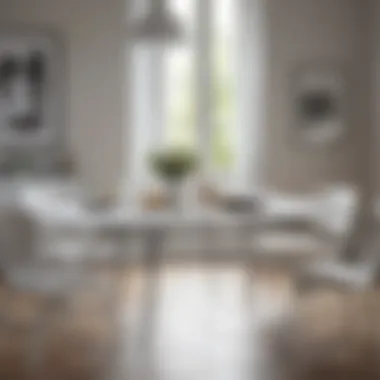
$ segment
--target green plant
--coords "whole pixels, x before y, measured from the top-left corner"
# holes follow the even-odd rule
[[[153,152],[150,156],[150,164],[154,172],[167,181],[178,181],[182,180],[197,169],[199,162],[197,154],[194,151],[182,148],[168,148],[163,150]]]

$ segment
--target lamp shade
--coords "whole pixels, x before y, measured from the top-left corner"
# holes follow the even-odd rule
[[[149,9],[140,17],[133,20],[132,21],[128,31],[129,36],[137,43],[158,44],[169,44],[178,42],[183,39],[184,33],[179,19],[169,8],[166,4],[165,0],[152,0]]]

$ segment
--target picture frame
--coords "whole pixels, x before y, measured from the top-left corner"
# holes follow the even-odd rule
[[[1,154],[0,163],[12,161],[14,167],[18,156],[29,161],[30,168],[44,171],[53,169],[56,160],[60,159],[66,148],[66,84],[65,49],[63,38],[57,31],[47,28],[40,28],[11,26],[0,28],[0,148]]]
[[[349,89],[348,76],[343,64],[335,62],[321,62],[309,63],[310,62],[298,65],[292,77],[293,105],[293,129],[296,139],[304,145],[316,147],[327,147],[335,145],[342,141],[348,133],[349,107]]]

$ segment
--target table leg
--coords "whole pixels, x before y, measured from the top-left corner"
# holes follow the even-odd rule
[[[252,295],[254,279],[254,269],[253,265],[255,252],[254,245],[254,236],[255,230],[251,223],[245,223],[241,226],[239,226],[240,232],[240,240],[241,240],[239,249],[241,256],[242,264],[244,269],[246,280],[246,290],[247,304],[250,305],[252,300]]]
[[[241,234],[240,238],[240,242],[242,245],[241,251],[242,253],[242,258],[246,264],[250,266],[250,265],[252,261],[253,249],[252,243],[253,239],[253,229],[249,223],[245,224],[240,227]]]
[[[140,317],[139,320],[137,343],[134,348],[132,354],[132,358],[133,366],[139,373],[138,377],[144,379],[151,378],[151,372],[154,365],[154,357],[153,353],[154,349],[155,325],[157,322],[159,301],[159,272],[160,266],[163,256],[163,245],[166,235],[164,229],[160,229],[152,228],[143,235],[146,240],[144,241],[145,247],[142,260],[143,268],[146,277],[143,286],[141,297]],[[144,355],[140,355],[143,351]]]
[[[148,331],[152,328],[156,318],[158,302],[159,274],[163,253],[163,247],[165,232],[160,229],[151,229],[146,235],[146,249],[144,253],[143,264],[146,275],[146,280],[144,288],[143,301],[143,315],[142,321],[144,321],[145,326],[144,330]]]
[[[202,252],[201,259],[203,263],[211,264],[215,264],[221,257],[220,248],[224,248],[218,243],[218,228],[214,226],[204,226],[200,229],[201,239],[201,246],[200,248]]]

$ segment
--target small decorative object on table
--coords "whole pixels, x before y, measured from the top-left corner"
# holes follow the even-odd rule
[[[199,162],[198,156],[195,151],[182,148],[168,148],[153,152],[150,157],[150,163],[153,170],[161,179],[163,179],[168,187],[170,202],[172,208],[177,209],[181,206],[181,201],[182,189],[185,179],[197,169]]]
[[[160,210],[167,207],[168,203],[167,195],[163,190],[157,189],[151,189],[153,190],[149,190],[142,193],[140,199],[143,209],[146,210],[152,211],[156,210]]]
[[[225,210],[229,212],[236,213],[251,213],[257,211],[259,204],[258,198],[246,191],[235,190],[233,191],[229,191],[225,192],[222,196],[222,205]]]
[[[212,206],[219,207],[222,205],[222,195],[219,190],[217,186],[209,183],[202,183],[199,187],[198,194],[199,200],[202,205]]]

